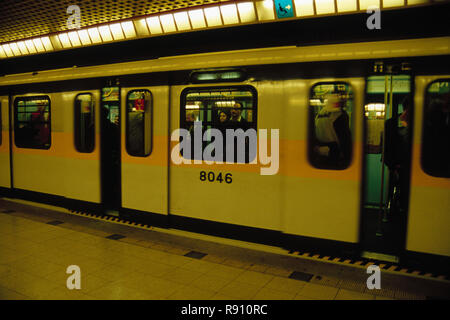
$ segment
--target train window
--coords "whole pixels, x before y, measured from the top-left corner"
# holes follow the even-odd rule
[[[152,148],[152,96],[150,90],[133,90],[128,93],[126,103],[127,116],[126,129],[126,147],[128,154],[138,157],[145,157],[150,155]]]
[[[248,129],[254,129],[254,137],[256,140],[257,118],[256,120],[257,95],[256,91],[253,87],[247,86],[234,86],[228,87],[190,88],[184,90],[181,96],[181,116],[180,120],[181,128],[187,129],[190,133],[191,141],[198,141],[194,138],[195,130],[194,122],[201,122],[198,132],[202,134],[202,152],[209,146],[208,150],[212,150],[209,154],[217,161],[221,161],[247,163],[253,161],[256,154],[256,143],[250,143],[250,135]],[[198,155],[195,151],[195,144],[191,143],[191,149],[190,156],[186,153],[181,152],[184,157],[188,159],[205,160],[212,160],[203,157],[203,153]],[[218,129],[222,135],[221,147],[223,147],[221,156],[217,153],[218,143],[216,136],[211,129]],[[232,132],[226,129],[234,129],[233,133],[244,132],[242,140],[234,136],[227,139],[227,132]],[[232,153],[230,147],[235,148]],[[236,131],[241,128],[243,131]],[[242,146],[238,145],[242,142]]]
[[[48,96],[39,96],[35,97],[23,97],[15,99],[14,110],[15,119],[14,124],[14,138],[16,146],[22,148],[45,149],[49,149],[51,144],[51,132],[50,109],[50,100]]]
[[[353,107],[353,94],[351,86],[342,82],[327,82],[325,83],[318,83],[311,88],[309,107],[309,121],[308,154],[309,162],[315,167],[320,169],[343,170],[349,166],[352,158],[352,143],[353,123],[352,119]]]
[[[434,81],[428,86],[425,99],[423,126],[422,149],[421,160],[423,170],[430,176],[450,178],[450,90],[449,85],[450,79]]]
[[[74,128],[75,146],[77,151],[83,153],[90,153],[94,150],[95,146],[95,103],[92,94],[88,93],[78,94],[75,98],[75,112],[74,116],[75,122]]]
[[[2,145],[3,127],[2,118],[2,114],[1,101],[0,103],[0,145]]]

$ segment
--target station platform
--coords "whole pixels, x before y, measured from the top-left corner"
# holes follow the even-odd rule
[[[385,270],[381,270],[381,289],[368,289],[366,283],[368,277],[367,266],[315,259],[311,257],[293,255],[280,248],[202,235],[176,230],[124,225],[112,219],[108,220],[70,212],[66,209],[8,199],[0,199],[0,300],[380,300],[450,299],[450,280]],[[71,274],[66,273],[68,266],[79,266],[81,285],[80,289],[68,290],[67,281]]]

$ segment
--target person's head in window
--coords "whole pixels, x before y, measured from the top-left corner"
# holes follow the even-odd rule
[[[242,109],[242,105],[239,103],[235,103],[233,107],[231,109],[231,121],[236,122],[245,122],[245,120],[241,115]]]
[[[190,111],[186,113],[186,121],[188,122],[192,122],[196,121],[196,119],[195,115],[193,111]]]
[[[219,116],[219,120],[221,124],[222,124],[226,123],[229,119],[229,116],[227,112],[223,110],[221,112],[220,110]]]
[[[402,102],[403,111],[399,117],[400,121],[402,126],[408,126],[410,121],[410,103],[408,95]]]
[[[345,100],[341,98],[338,94],[329,94],[325,99],[325,109],[332,110],[340,110],[344,108],[345,104]]]

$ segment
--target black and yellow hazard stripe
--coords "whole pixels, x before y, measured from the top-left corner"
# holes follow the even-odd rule
[[[377,260],[364,258],[360,258],[356,259],[348,257],[335,257],[328,255],[322,255],[317,253],[303,252],[290,250],[292,251],[287,252],[291,255],[298,256],[304,258],[343,264],[347,265],[351,265],[368,268],[371,265],[376,265],[380,267],[380,269],[391,272],[397,272],[403,274],[408,274],[426,277],[435,279],[444,280],[448,280],[450,279],[448,275],[444,275],[438,274],[431,272],[422,271],[415,269],[409,268],[409,267]]]
[[[152,230],[154,228],[150,225],[144,224],[124,219],[120,217],[111,216],[107,215],[96,214],[79,211],[71,210],[69,210],[70,214],[91,218],[98,220],[110,222],[127,226],[130,226],[144,229],[148,230]]]

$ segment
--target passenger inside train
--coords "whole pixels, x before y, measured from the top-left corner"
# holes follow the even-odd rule
[[[349,122],[349,117],[345,109],[347,100],[341,95],[337,93],[329,93],[322,97],[324,105],[317,113],[314,120],[313,141],[313,159],[312,163],[320,167],[339,168],[345,168],[350,162],[352,146],[352,137]]]
[[[401,213],[406,211],[408,202],[409,186],[410,161],[411,157],[410,132],[410,107],[409,96],[406,96],[401,104],[403,109],[401,114],[398,113],[385,122],[385,151],[384,155],[385,163],[389,169],[390,176],[389,183],[389,199],[395,200],[392,207],[391,214],[396,214],[395,210]]]

